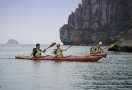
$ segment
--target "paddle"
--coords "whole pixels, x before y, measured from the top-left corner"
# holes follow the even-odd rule
[[[99,45],[102,45],[102,41],[101,42],[100,40]],[[101,49],[103,50],[108,49],[106,48],[108,47]]]
[[[102,45],[102,41],[101,42],[100,40],[99,45]],[[101,50],[107,49],[107,48],[108,47],[104,48]]]
[[[48,47],[45,49],[44,48],[44,52],[49,48],[57,44],[55,42],[53,43]],[[30,58],[33,59],[33,58],[34,57]]]
[[[97,44],[102,45],[102,41],[101,41]],[[84,55],[91,53],[89,52]],[[101,50],[107,49],[105,48]]]
[[[46,50],[51,47],[57,44],[55,42],[53,43],[48,47],[45,49],[43,50]]]
[[[77,40],[71,45],[66,49],[65,50],[65,51],[71,47],[71,46],[76,45],[81,43],[81,39],[80,38]],[[54,58],[56,58],[56,56],[54,57],[53,58],[52,60],[54,60]]]
[[[99,45],[102,45],[102,41],[101,42],[100,40]]]
[[[72,45],[68,47],[65,51],[71,47],[71,46],[75,45],[80,44],[81,40],[82,39],[79,39],[75,41]]]

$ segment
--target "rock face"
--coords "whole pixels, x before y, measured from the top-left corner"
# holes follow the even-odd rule
[[[19,42],[18,41],[13,39],[9,39],[7,43],[8,44],[19,44]]]
[[[132,0],[82,0],[82,4],[79,4],[77,9],[68,17],[68,25],[74,28],[73,29],[73,30],[60,29],[60,38],[63,44],[69,44],[73,43],[76,39],[81,38],[82,38],[82,43],[86,44],[87,45],[101,41],[102,41],[104,45],[107,45],[113,43],[119,39],[125,36],[129,30],[130,29],[124,28],[120,28],[119,26],[121,22],[132,20]],[[109,27],[110,28],[105,28],[105,27]]]
[[[61,35],[60,34],[61,41],[62,41],[64,45],[68,45],[71,44],[79,38],[83,39],[82,40],[82,44],[87,45],[96,44],[100,41],[104,42],[103,43],[103,45],[108,45],[112,43],[113,43],[127,34],[128,29],[122,30],[122,32],[120,32],[120,29],[115,30],[111,31],[109,31],[103,32],[105,31],[95,32],[87,30],[71,30],[73,31],[65,30],[61,29],[60,33]]]
[[[112,48],[108,48],[108,51],[117,51],[128,52],[132,52],[132,34],[129,34],[127,35],[123,38],[122,38],[116,42],[115,42],[113,47]]]
[[[132,29],[130,29],[125,37],[121,38],[121,39],[114,43],[114,47],[110,49],[113,49],[115,51],[119,51],[132,52]]]

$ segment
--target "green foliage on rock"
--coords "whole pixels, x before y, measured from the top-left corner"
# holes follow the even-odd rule
[[[103,26],[96,28],[98,29],[93,28],[89,28],[89,30],[94,31],[108,31],[106,30],[110,31],[108,30],[114,30],[118,28],[125,28],[129,29],[132,28],[132,21],[128,20],[130,21],[126,20],[128,21],[121,22],[117,24],[111,24],[107,22],[103,24],[105,25],[101,25]],[[64,24],[61,28],[61,29],[70,30],[74,30],[74,28],[67,24]]]
[[[110,30],[114,30],[118,28],[125,28],[129,29],[132,28],[132,21],[127,21],[129,20],[122,22],[121,22],[117,24],[103,23],[105,24],[97,29],[97,30],[102,31]]]
[[[132,28],[132,21],[125,21],[117,24],[118,27],[127,28],[129,29]]]
[[[62,29],[69,30],[73,30],[75,29],[67,24],[64,24],[61,28]]]
[[[103,23],[105,24],[97,29],[97,30],[101,31],[112,30],[116,29],[117,27],[117,25],[108,23]]]
[[[126,5],[127,7],[128,3],[128,0],[120,0],[119,3],[123,5]]]

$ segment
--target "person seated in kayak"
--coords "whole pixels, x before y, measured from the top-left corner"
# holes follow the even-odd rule
[[[31,54],[31,56],[37,57],[41,57],[41,52],[43,52],[47,51],[45,50],[42,51],[40,48],[40,44],[36,44],[36,48],[33,48],[33,50]]]
[[[52,51],[52,55],[53,54],[58,58],[64,57],[63,56],[62,52],[66,50],[67,49],[63,50],[60,48],[60,44],[58,44],[56,45],[57,49],[55,49]]]
[[[92,43],[92,46],[90,50],[90,52],[88,52],[83,56],[88,57],[90,56],[90,55],[95,53],[94,43],[93,45]]]
[[[95,53],[103,53],[102,47],[101,49],[99,44],[97,44],[95,49]]]
[[[90,50],[90,53],[92,54],[96,53],[95,52],[94,44],[93,44]]]

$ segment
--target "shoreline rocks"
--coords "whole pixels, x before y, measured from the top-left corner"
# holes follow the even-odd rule
[[[132,29],[130,29],[125,37],[121,38],[121,39],[114,43],[114,47],[108,49],[108,51],[117,51],[128,52],[132,52]]]

